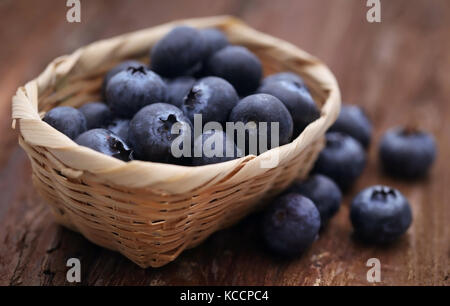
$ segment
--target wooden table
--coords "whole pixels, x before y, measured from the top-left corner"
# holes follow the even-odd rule
[[[450,285],[450,186],[450,164],[446,159],[450,154],[450,2],[446,0],[422,1],[401,0],[391,1],[382,0],[382,23],[367,23],[365,0],[264,1],[207,0],[193,1],[82,1],[82,24],[67,24],[65,1],[0,1],[0,25],[1,37],[0,60],[0,114],[1,118],[0,157],[0,285],[66,285],[67,258],[78,257],[82,264],[82,284],[97,285],[182,285],[186,284],[267,285],[368,285],[366,260],[375,257],[381,261],[381,284]],[[199,247],[185,252],[174,262],[160,269],[141,269],[119,254],[105,250],[90,243],[80,235],[62,228],[54,223],[48,209],[31,185],[29,161],[17,143],[17,135],[10,127],[10,100],[17,87],[34,77],[55,57],[71,52],[78,47],[99,39],[181,18],[212,15],[233,13],[257,29],[290,41],[325,61],[334,72],[340,84],[344,101],[365,106],[375,125],[374,141],[370,149],[368,167],[354,188],[346,195],[340,211],[310,250],[301,258],[291,261],[284,261],[267,254],[261,246],[258,234],[258,216],[250,217],[234,227],[215,234]],[[382,183],[398,188],[409,198],[413,208],[414,222],[407,235],[390,247],[363,246],[352,239],[347,206],[356,192],[366,186]],[[439,146],[439,157],[428,178],[415,182],[402,182],[388,178],[380,171],[377,156],[377,146],[381,135],[388,127],[415,121],[435,135]]]

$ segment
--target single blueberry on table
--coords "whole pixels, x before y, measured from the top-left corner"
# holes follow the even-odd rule
[[[436,157],[436,144],[432,135],[423,131],[412,128],[397,127],[387,131],[382,138],[379,149],[379,154],[382,165],[386,172],[392,176],[409,179],[414,179],[422,177],[427,174]]]
[[[122,139],[127,142],[128,137],[128,133],[130,120],[126,119],[118,118],[116,118],[111,121],[111,123],[107,126],[107,130],[111,131]]]
[[[241,156],[241,152],[237,148],[234,143],[233,139],[228,138],[224,132],[220,130],[210,130],[205,132],[194,140],[193,153],[198,152],[202,153],[200,157],[193,156],[192,160],[192,164],[196,166],[213,164],[217,163],[224,162],[235,159]],[[217,148],[216,144],[219,145]]]
[[[94,150],[99,152],[116,158],[125,161],[129,161],[133,159],[132,150],[128,146],[121,138],[110,131],[103,129],[93,129],[85,132],[78,136],[75,140],[77,144],[88,147]]]
[[[278,98],[287,108],[291,114],[294,124],[294,137],[298,136],[305,128],[309,124],[320,117],[320,112],[305,85],[295,82],[284,80],[277,81],[272,81],[264,83],[258,90],[259,93],[264,93],[272,95]]]
[[[142,67],[136,68],[131,67],[115,75],[108,83],[106,90],[106,98],[109,106],[116,116],[124,118],[130,118],[138,111],[145,106],[153,103],[165,101],[166,99],[166,86],[162,79],[155,73]]]
[[[87,130],[104,127],[110,123],[113,117],[113,113],[107,105],[101,102],[91,102],[83,105],[79,108],[79,111],[82,112],[86,119],[87,123]]]
[[[151,69],[162,76],[171,78],[189,74],[201,68],[201,63],[207,52],[207,48],[204,36],[203,36],[199,30],[185,26],[178,26],[172,30],[156,43],[150,52],[151,64]]]
[[[249,141],[250,137],[257,137],[258,141],[258,154],[263,153],[260,147],[259,138],[266,136],[267,140],[267,150],[276,146],[271,143],[271,123],[278,123],[279,127],[279,131],[278,138],[280,146],[289,143],[291,139],[293,131],[293,123],[292,118],[288,110],[282,102],[277,98],[271,95],[265,94],[257,94],[248,96],[240,101],[232,110],[228,120],[235,123],[240,122],[247,124],[252,122],[256,124],[256,129],[251,129],[245,137],[246,142],[243,148],[237,139],[236,144],[243,152],[249,153]],[[267,130],[259,130],[259,123],[267,123]]]
[[[174,79],[167,82],[167,102],[181,108],[184,98],[189,92],[196,81],[196,79],[192,77],[187,76],[183,76]]]
[[[320,226],[320,217],[319,212],[313,202],[309,199],[301,195],[294,193],[289,193],[276,199],[266,212],[263,218],[262,230],[264,239],[269,249],[278,254],[290,257],[297,256],[303,253],[317,239]]]
[[[262,77],[262,66],[260,61],[256,55],[255,55],[246,48],[241,46],[228,46],[213,54],[207,61],[206,66],[207,74],[220,77],[231,83],[240,96],[245,96],[255,92],[259,85]]]
[[[304,181],[295,183],[289,188],[287,192],[293,192],[298,193],[312,200],[316,206],[320,214],[321,220],[321,226],[324,227],[332,217],[336,214],[340,207],[342,199],[342,193],[336,183],[324,175],[314,174]]]
[[[141,109],[133,118],[130,122],[128,136],[128,141],[135,153],[135,158],[148,161],[171,163],[183,163],[187,157],[178,157],[174,156],[171,147],[174,140],[179,137],[185,138],[191,141],[193,132],[191,123],[181,110],[174,105],[163,103],[155,103]],[[172,133],[172,127],[175,123],[178,125],[180,133],[176,134]],[[182,145],[188,145],[183,140]],[[183,149],[180,144],[179,149]],[[189,150],[191,145],[190,141]]]
[[[298,75],[292,72],[282,72],[274,74],[268,76],[263,79],[262,84],[263,85],[265,85],[272,82],[285,81],[290,82],[296,84],[298,84],[298,86],[302,86],[305,85],[304,80]]]
[[[108,71],[103,80],[102,87],[102,94],[105,99],[106,97],[106,88],[108,83],[111,78],[120,72],[126,70],[131,67],[136,68],[145,67],[144,64],[138,61],[134,60],[127,60],[120,63]]]
[[[361,145],[366,149],[369,145],[371,140],[372,130],[372,125],[368,118],[364,112],[360,107],[352,105],[344,105],[341,109],[340,113],[337,119],[334,124],[330,127],[329,131],[341,132],[350,136],[351,136],[361,143]]]
[[[412,222],[412,212],[408,201],[398,190],[385,186],[378,185],[367,188],[363,190],[353,199],[350,210],[350,218],[354,228],[355,235],[364,241],[374,243],[388,243],[396,239],[407,231]]]
[[[194,119],[194,114],[202,114],[202,121],[205,123],[213,121],[225,124],[230,113],[234,106],[238,103],[239,99],[238,95],[232,85],[224,79],[216,77],[207,77],[199,80],[194,84],[188,93],[183,99],[183,103],[181,108],[192,123]]]
[[[86,119],[82,112],[72,107],[66,106],[60,106],[52,109],[45,114],[43,121],[47,123],[56,129],[70,138],[74,139],[80,134],[86,131],[87,127]]]
[[[366,155],[364,150],[360,143],[350,136],[337,132],[330,132],[326,134],[326,146],[320,153],[314,167],[313,172],[325,175],[331,178],[344,191],[348,189],[361,174],[365,167],[366,163]]]

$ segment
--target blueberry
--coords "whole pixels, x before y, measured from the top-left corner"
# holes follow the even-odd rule
[[[193,123],[194,114],[202,114],[202,119],[203,123],[214,121],[224,124],[227,120],[229,114],[233,108],[238,103],[239,98],[233,86],[225,80],[217,77],[207,77],[199,80],[195,83],[189,92],[185,97],[181,109]]]
[[[264,93],[272,95],[278,98],[287,108],[291,114],[294,124],[294,135],[296,136],[300,134],[308,124],[319,118],[320,112],[317,107],[306,86],[301,84],[285,80],[281,80],[277,81],[265,82],[258,90],[259,93]]]
[[[145,106],[157,102],[162,102],[166,100],[166,85],[158,75],[153,72],[142,67],[136,68],[131,67],[115,75],[108,83],[106,90],[106,94],[107,102],[114,113],[118,116],[124,118],[130,118],[138,111]]]
[[[125,141],[127,141],[128,137],[128,133],[130,120],[126,119],[118,118],[114,118],[111,122],[107,127],[107,129],[115,134]]]
[[[144,67],[143,63],[133,60],[127,60],[125,61],[120,63],[108,71],[104,78],[102,85],[102,94],[105,99],[106,97],[106,88],[108,83],[111,78],[120,72],[126,70],[131,67],[135,68]]]
[[[164,103],[155,103],[141,109],[133,118],[130,122],[128,136],[128,140],[135,153],[136,158],[143,160],[158,162],[167,162],[180,163],[184,159],[176,157],[172,152],[171,147],[174,140],[179,137],[191,137],[192,133],[192,127],[189,120],[180,109],[173,105]],[[172,126],[176,123],[180,124],[181,130],[179,134],[174,134],[171,132]]]
[[[316,240],[320,226],[320,215],[314,203],[309,199],[301,195],[294,193],[290,193],[276,199],[272,205],[265,214],[263,218],[263,237],[268,247],[274,252],[281,255],[292,257],[302,253]]]
[[[185,26],[179,26],[172,30],[159,41],[156,44],[151,50],[150,56],[151,58],[151,68],[157,73],[166,77],[174,77],[189,74],[196,70],[201,66],[201,62],[206,54],[207,50],[205,39],[199,30]]]
[[[87,126],[86,119],[84,115],[78,110],[72,107],[64,106],[59,106],[61,107],[56,107],[47,112],[42,120],[44,121],[56,129],[70,138],[74,139],[80,134],[87,130]]]
[[[385,186],[378,185],[366,188],[355,197],[352,202],[350,212],[350,218],[354,228],[355,235],[364,241],[375,243],[387,243],[393,241],[406,232],[412,222],[412,212],[408,201],[398,190]]]
[[[305,85],[305,84],[302,78],[298,75],[292,72],[281,72],[279,73],[273,74],[268,76],[263,79],[262,84],[263,85],[273,82],[283,81],[287,81],[299,85],[297,86],[301,86]]]
[[[107,105],[101,102],[92,102],[85,104],[79,108],[79,111],[82,112],[86,119],[87,125],[87,130],[91,129],[103,127],[109,124],[113,117],[112,111],[110,109]]]
[[[184,97],[188,94],[195,82],[195,78],[187,76],[182,76],[184,77],[179,77],[172,80],[168,82],[167,89],[167,99],[169,103],[181,108],[183,101]]]
[[[415,179],[424,176],[428,171],[435,159],[436,155],[436,146],[434,138],[431,134],[411,128],[398,127],[387,131],[382,138],[379,149],[379,154],[383,167],[387,173],[400,178]]]
[[[103,129],[93,129],[85,132],[78,136],[75,140],[77,144],[88,147],[94,150],[99,152],[119,159],[124,161],[128,161],[132,160],[132,151],[124,141],[119,137],[110,131]]]
[[[259,86],[262,75],[262,66],[260,60],[251,52],[247,48],[239,46],[227,46],[212,55],[207,61],[206,66],[206,70],[209,75],[217,76],[225,79],[232,84],[240,96],[245,96],[254,92]]]
[[[233,139],[228,138],[224,132],[220,130],[210,130],[205,132],[194,140],[194,155],[196,151],[197,152],[202,153],[200,157],[193,157],[193,165],[198,166],[218,163],[228,161],[244,155],[236,147],[234,143]],[[220,147],[216,147],[216,143],[220,145]]]
[[[341,109],[340,113],[335,123],[330,127],[330,131],[342,132],[354,138],[361,143],[364,148],[368,147],[371,141],[372,127],[371,123],[368,118],[364,112],[360,107],[352,105],[344,105]]]
[[[296,192],[312,200],[316,206],[320,214],[322,227],[324,227],[328,222],[336,213],[340,207],[342,199],[342,194],[338,186],[329,178],[323,175],[317,174],[311,176],[306,180],[302,182],[295,182],[288,190],[288,192]]]
[[[206,51],[207,49],[205,56],[207,57],[213,54],[219,50],[229,45],[229,42],[227,38],[222,31],[212,28],[209,28],[201,30],[201,33],[204,38],[206,46]]]
[[[347,135],[337,132],[331,132],[326,134],[326,146],[320,153],[314,167],[313,172],[323,174],[334,180],[343,191],[347,190],[361,174],[364,169],[366,162],[366,156],[363,147],[353,138]]]
[[[248,140],[251,135],[259,135],[258,140],[266,131],[264,130],[259,130],[259,123],[263,122],[267,124],[267,148],[269,149],[276,146],[271,144],[271,123],[275,122],[279,123],[279,134],[277,135],[279,140],[279,145],[283,145],[289,143],[291,139],[293,131],[293,122],[290,113],[281,101],[275,97],[267,94],[254,94],[242,99],[232,110],[229,117],[229,122],[241,122],[245,124],[252,122],[256,123],[257,127],[256,132],[251,132],[246,135],[246,147],[244,148],[240,145],[239,141],[236,142],[239,148],[243,151],[249,152],[248,147]],[[258,145],[258,153],[263,153],[260,147],[260,142]]]

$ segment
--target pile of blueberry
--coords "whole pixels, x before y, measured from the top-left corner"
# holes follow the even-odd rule
[[[198,30],[187,26],[178,26],[168,33],[150,50],[150,67],[133,60],[122,62],[107,73],[101,89],[104,102],[90,102],[77,109],[65,106],[54,108],[46,113],[43,120],[79,144],[124,161],[139,160],[197,166],[222,162],[249,154],[248,143],[237,145],[236,139],[224,133],[226,122],[241,123],[279,122],[279,145],[287,144],[301,133],[307,125],[319,118],[320,112],[301,77],[291,72],[282,72],[262,78],[263,73],[260,59],[245,47],[231,45],[223,33],[215,29]],[[280,254],[294,256],[303,253],[317,237],[319,232],[338,211],[342,200],[342,192],[347,192],[363,171],[367,162],[366,150],[371,142],[372,126],[368,118],[358,106],[343,106],[337,121],[326,134],[326,146],[319,155],[311,175],[307,180],[295,183],[268,208],[263,219],[263,235],[270,249]],[[407,199],[397,190],[386,186],[372,186],[361,191],[352,201],[350,217],[356,235],[366,241],[384,243],[392,241],[405,233],[412,221],[411,209]],[[387,131],[381,142],[379,152],[381,163],[388,174],[404,178],[417,178],[425,175],[433,162],[436,154],[436,148],[432,135],[416,129],[400,127]],[[223,143],[224,154],[220,156],[173,156],[171,147],[176,137],[185,135],[190,138],[196,114],[201,114],[203,124],[214,121],[223,128],[204,132],[189,143],[193,152],[208,143]],[[177,135],[172,132],[175,122],[180,127]],[[267,139],[268,149],[275,146]]]
[[[338,211],[342,200],[342,192],[348,191],[363,171],[366,163],[366,150],[369,146],[372,137],[372,125],[362,109],[356,106],[344,105],[337,120],[326,134],[326,146],[320,153],[310,177],[304,181],[294,183],[285,193],[278,197],[264,214],[262,232],[267,245],[273,252],[286,256],[299,256],[317,239],[319,232]],[[385,186],[377,185],[366,188],[357,194],[352,201],[350,209],[350,220],[353,226],[355,237],[367,243],[384,244],[394,241],[407,231],[412,222],[412,214],[409,202],[398,190]],[[425,176],[434,161],[436,154],[436,146],[432,135],[414,128],[398,127],[387,131],[380,142],[379,155],[383,169],[390,175],[409,180]]]
[[[124,161],[138,160],[197,166],[227,161],[250,154],[259,154],[278,145],[286,144],[299,135],[307,125],[319,117],[320,112],[301,77],[291,72],[283,72],[263,78],[263,70],[259,58],[245,47],[232,45],[221,31],[214,29],[198,30],[184,25],[173,29],[150,49],[150,66],[134,60],[122,62],[107,73],[101,89],[104,102],[90,102],[77,109],[70,107],[55,107],[45,115],[44,120],[79,144]],[[256,123],[254,131],[246,130],[244,143],[237,141],[237,131],[232,134],[225,133],[227,122],[249,124]],[[222,154],[193,154],[209,143],[213,151],[217,143],[222,144]],[[194,117],[201,113],[203,134],[193,137]],[[279,123],[278,143],[271,143],[271,123]],[[257,135],[257,149],[250,151],[248,135]],[[221,128],[207,129],[205,124],[215,121]],[[173,153],[173,143],[184,153],[180,156]],[[267,123],[267,130],[260,131],[258,123]],[[261,146],[259,137],[266,137],[265,146]],[[176,137],[190,140],[178,143]],[[177,123],[177,133],[172,132]],[[187,146],[190,153],[184,154]]]

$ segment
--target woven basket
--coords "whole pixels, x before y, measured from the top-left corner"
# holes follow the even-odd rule
[[[232,17],[220,16],[198,19],[182,20],[97,42],[81,48],[70,55],[60,57],[51,62],[43,73],[19,89],[13,99],[13,128],[19,127],[19,142],[31,160],[33,182],[38,191],[50,205],[57,222],[82,234],[93,243],[120,252],[141,267],[158,267],[174,260],[184,249],[196,246],[213,233],[236,222],[286,188],[293,180],[307,175],[323,145],[324,133],[337,117],[340,107],[340,94],[336,80],[326,66],[312,56],[288,43],[256,31]],[[99,99],[102,79],[106,71],[122,60],[132,58],[148,62],[148,49],[178,23],[200,28],[215,27],[223,31],[233,44],[244,45],[254,52],[262,61],[265,74],[288,70],[296,72],[304,78],[316,103],[321,107],[321,117],[310,125],[292,143],[270,150],[259,156],[249,156],[219,164],[197,167],[190,167],[139,161],[124,162],[79,145],[41,120],[45,112],[56,106],[62,105],[79,106],[86,102]],[[279,165],[270,169],[262,167],[262,163],[271,158],[278,153]]]

